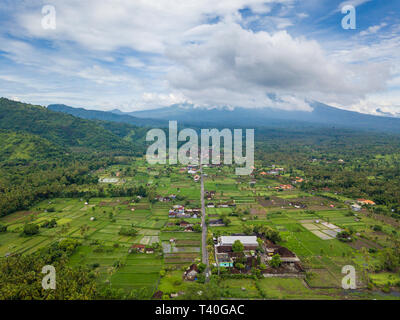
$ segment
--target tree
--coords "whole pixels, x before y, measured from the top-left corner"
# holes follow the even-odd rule
[[[39,233],[39,226],[34,224],[25,224],[24,227],[23,231],[23,235],[32,236],[30,235],[35,235]]]
[[[281,259],[279,254],[274,254],[276,255],[273,255],[269,263],[271,267],[276,268],[278,268],[281,264]]]
[[[202,230],[201,225],[199,224],[195,224],[193,227],[193,231],[196,232],[201,232]]]
[[[200,263],[197,265],[199,273],[203,273],[205,271],[206,267],[207,266],[203,263]]]
[[[223,217],[222,215],[222,220],[225,226],[229,226],[231,224],[231,220],[224,215]]]
[[[127,227],[122,227],[119,232],[119,235],[127,236],[131,236],[132,237],[137,235],[138,233],[138,231],[132,227],[131,228]]]
[[[236,263],[235,266],[237,269],[241,270],[245,269],[245,265],[241,263]]]
[[[244,246],[240,240],[237,240],[233,243],[232,248],[233,252],[243,252],[244,250]]]

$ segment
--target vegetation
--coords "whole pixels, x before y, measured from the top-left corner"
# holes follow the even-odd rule
[[[237,240],[233,243],[232,248],[233,252],[243,252],[244,248],[244,246],[240,240]]]
[[[279,254],[274,254],[276,255],[273,255],[270,261],[269,260],[269,264],[272,266],[270,267],[276,268],[280,267],[281,263],[281,259]]]

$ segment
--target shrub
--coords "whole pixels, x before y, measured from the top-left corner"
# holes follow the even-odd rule
[[[130,228],[128,227],[122,227],[119,232],[119,235],[128,236],[136,236],[138,232],[137,230],[131,227]]]
[[[23,231],[23,235],[32,236],[30,235],[35,235],[39,233],[39,229],[38,225],[32,224],[25,224],[24,227]]]
[[[272,256],[272,258],[269,263],[273,268],[277,268],[281,265],[281,261],[280,256],[279,254],[276,254]]]
[[[41,225],[42,228],[55,228],[57,225],[57,223],[55,219],[53,219],[49,221],[44,221]]]

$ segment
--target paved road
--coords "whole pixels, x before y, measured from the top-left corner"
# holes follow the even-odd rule
[[[207,226],[205,220],[206,214],[205,209],[204,188],[204,181],[203,170],[202,165],[200,165],[201,179],[201,196],[202,218],[202,223],[201,221],[202,227],[202,262],[207,266],[205,271],[206,277],[206,282],[210,281],[209,280],[210,270],[208,257],[207,246]]]

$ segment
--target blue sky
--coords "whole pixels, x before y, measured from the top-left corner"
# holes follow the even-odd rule
[[[356,0],[348,1],[316,0],[184,0],[118,0],[67,0],[27,1],[3,0],[0,4],[0,96],[37,104],[65,103],[72,106],[103,110],[118,108],[125,111],[163,107],[178,103],[191,103],[197,106],[216,107],[220,106],[263,107],[310,110],[309,101],[316,100],[341,108],[374,114],[388,113],[400,116],[400,2],[385,0]],[[343,30],[341,22],[344,16],[340,10],[347,3],[356,8],[356,30]],[[42,7],[51,4],[56,12],[56,29],[44,29]]]

